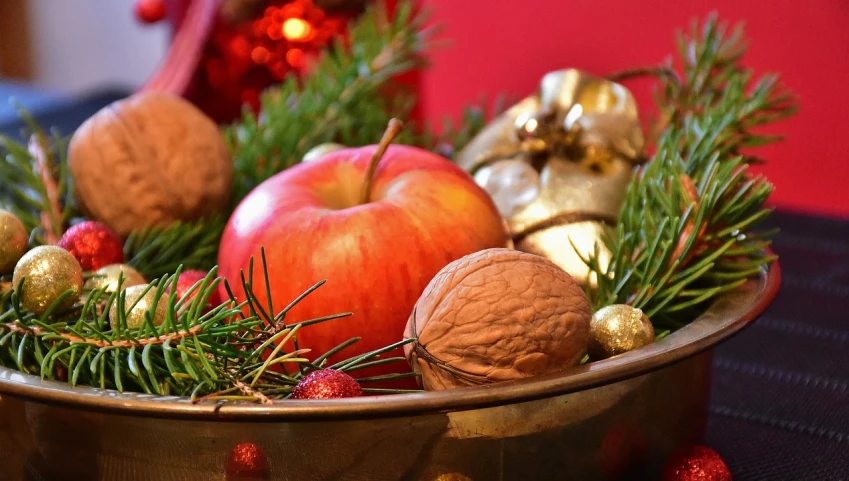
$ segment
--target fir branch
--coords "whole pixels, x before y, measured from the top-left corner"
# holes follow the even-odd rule
[[[232,295],[228,300],[208,311],[202,309],[212,294],[219,289],[222,280],[217,278],[215,269],[190,289],[189,301],[177,299],[174,287],[182,267],[172,275],[153,281],[148,288],[156,294],[154,304],[146,313],[146,322],[140,328],[127,328],[125,311],[129,309],[124,292],[108,294],[102,290],[88,291],[84,301],[69,312],[57,314],[51,308],[43,317],[27,312],[19,303],[20,288],[4,283],[0,296],[0,364],[47,379],[63,380],[72,384],[164,395],[186,396],[197,402],[204,400],[235,400],[267,404],[287,397],[300,378],[314,369],[321,369],[305,356],[310,349],[294,347],[298,331],[320,322],[327,322],[350,314],[332,315],[287,325],[279,324],[286,312],[305,297],[300,296],[279,312],[267,311],[251,297],[239,304]],[[354,357],[348,369],[365,368],[363,361],[403,362],[401,358],[380,359],[383,354],[399,347],[402,343]],[[156,303],[166,303],[166,321],[158,327],[152,324]],[[249,275],[243,286],[245,292],[252,292],[256,287],[270,289],[270,280],[264,275],[260,286],[253,286],[253,275]],[[355,341],[345,343],[315,358],[319,363],[353,345]],[[397,374],[376,378],[363,378],[362,383],[406,377],[410,374]],[[287,363],[301,366],[293,376],[276,368]],[[117,305],[117,329],[110,324],[108,314],[112,305]],[[304,294],[312,292],[323,283],[319,283]],[[263,273],[268,272],[263,258]]]
[[[656,327],[674,329],[694,318],[699,309],[723,292],[736,288],[774,259],[763,251],[769,244],[770,235],[753,235],[752,231],[771,211],[764,206],[773,188],[763,177],[751,173],[748,166],[757,159],[746,152],[746,148],[771,142],[777,138],[757,134],[753,129],[786,117],[795,111],[792,97],[778,85],[775,77],[767,76],[753,83],[752,76],[739,62],[745,49],[740,28],[726,35],[727,28],[711,17],[699,31],[695,27],[691,38],[682,37],[679,41],[683,58],[683,82],[667,81],[657,100],[667,119],[651,163],[639,168],[630,184],[617,229],[606,237],[605,242],[611,254],[609,262],[605,262],[598,251],[586,261],[598,278],[598,289],[587,291],[596,307],[617,303],[627,303],[644,310]]]
[[[32,243],[36,245],[56,244],[72,218],[78,216],[71,179],[66,160],[67,140],[55,132],[49,135],[42,130],[27,112],[19,108],[19,115],[26,123],[28,132],[23,135],[30,138],[26,145],[0,134],[0,207],[8,210],[18,217],[32,234]]]
[[[125,241],[124,252],[128,264],[135,268],[147,278],[157,278],[176,271],[179,266],[189,269],[208,271],[216,264],[218,249],[226,220],[220,216],[191,223],[178,222],[167,226],[156,226],[132,232]]]

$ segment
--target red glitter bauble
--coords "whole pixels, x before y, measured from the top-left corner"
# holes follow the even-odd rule
[[[675,453],[667,463],[661,477],[661,481],[732,481],[732,475],[727,465],[717,452],[705,446],[693,446]]]
[[[93,221],[86,221],[69,228],[59,241],[58,245],[71,253],[77,259],[84,271],[94,271],[111,264],[119,264],[124,262],[123,244],[120,238],[108,227],[101,223]]]
[[[294,389],[292,393],[295,399],[327,399],[357,397],[361,396],[363,392],[361,387],[354,378],[344,372],[331,369],[324,369],[311,372],[300,381]]]
[[[196,284],[206,278],[207,273],[199,270],[189,270],[181,273],[177,281],[176,288],[176,293],[178,300],[182,299],[188,294],[190,289]],[[220,294],[218,290],[214,290],[209,297],[206,306],[207,310],[218,306],[222,303]],[[182,305],[190,305],[193,298],[198,294],[199,289],[196,290],[190,294],[188,299]]]
[[[154,24],[164,19],[166,15],[166,6],[164,0],[137,0],[134,7],[134,12],[137,19],[141,22],[148,24]]]
[[[259,447],[252,443],[242,443],[233,448],[228,455],[226,469],[226,479],[229,481],[234,481],[268,479],[270,475],[269,463],[265,454]]]

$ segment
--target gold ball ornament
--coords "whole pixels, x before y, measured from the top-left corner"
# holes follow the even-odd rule
[[[15,267],[13,277],[13,286],[17,287],[23,278],[23,286],[20,295],[22,307],[38,315],[44,314],[47,310],[61,295],[70,290],[71,294],[65,298],[58,307],[59,311],[65,310],[71,307],[79,300],[84,284],[83,271],[78,261],[66,250],[56,246],[40,246],[31,250],[20,259]]]
[[[0,274],[11,272],[14,268],[16,264],[26,252],[28,241],[28,234],[26,229],[22,222],[14,215],[6,210],[0,209]]]
[[[343,145],[336,143],[324,143],[316,146],[309,150],[304,156],[302,160],[304,162],[312,162],[320,158],[329,153],[344,149],[347,147]]]
[[[125,264],[112,264],[97,270],[91,278],[87,280],[84,287],[88,290],[103,289],[107,294],[114,292],[118,289],[119,282],[122,278],[121,287],[123,291],[130,287],[146,284],[147,282],[139,272],[130,266]]]
[[[103,222],[122,238],[134,230],[181,221],[191,221],[222,212],[229,204],[232,186],[233,164],[218,125],[185,99],[164,93],[144,92],[110,104],[84,122],[72,137],[68,151],[68,167],[73,177],[79,205],[89,218]]]
[[[146,312],[150,311],[156,301],[156,286],[152,287],[145,293],[148,288],[147,284],[128,287],[124,292],[124,309],[126,316],[126,323],[128,328],[138,328],[144,325]],[[167,304],[168,300],[167,296],[162,296],[156,306],[152,314],[152,322],[154,326],[162,325],[165,321],[167,313]],[[118,304],[117,299],[111,306],[109,311],[110,323],[113,329],[116,329],[118,324]]]
[[[592,360],[604,359],[633,350],[654,342],[655,335],[652,323],[642,310],[623,304],[618,304],[601,308],[593,315],[590,325],[590,336],[588,346],[588,354]]]

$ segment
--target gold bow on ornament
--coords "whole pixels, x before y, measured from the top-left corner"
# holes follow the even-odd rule
[[[542,78],[539,92],[520,101],[484,128],[457,156],[458,164],[473,174],[477,182],[489,192],[506,221],[517,249],[547,257],[581,281],[595,284],[584,261],[599,246],[601,263],[608,262],[609,254],[601,241],[603,230],[616,222],[635,165],[644,162],[644,139],[636,103],[631,93],[620,84],[573,69],[550,72]]]

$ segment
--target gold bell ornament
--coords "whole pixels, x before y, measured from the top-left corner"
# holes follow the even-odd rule
[[[549,72],[543,77],[538,93],[521,100],[484,128],[457,156],[457,163],[475,176],[476,182],[489,192],[508,226],[516,249],[549,258],[582,283],[596,283],[583,259],[589,257],[598,245],[602,266],[611,256],[601,241],[604,230],[616,223],[635,165],[644,162],[644,139],[635,100],[629,90],[617,83],[573,69]]]

